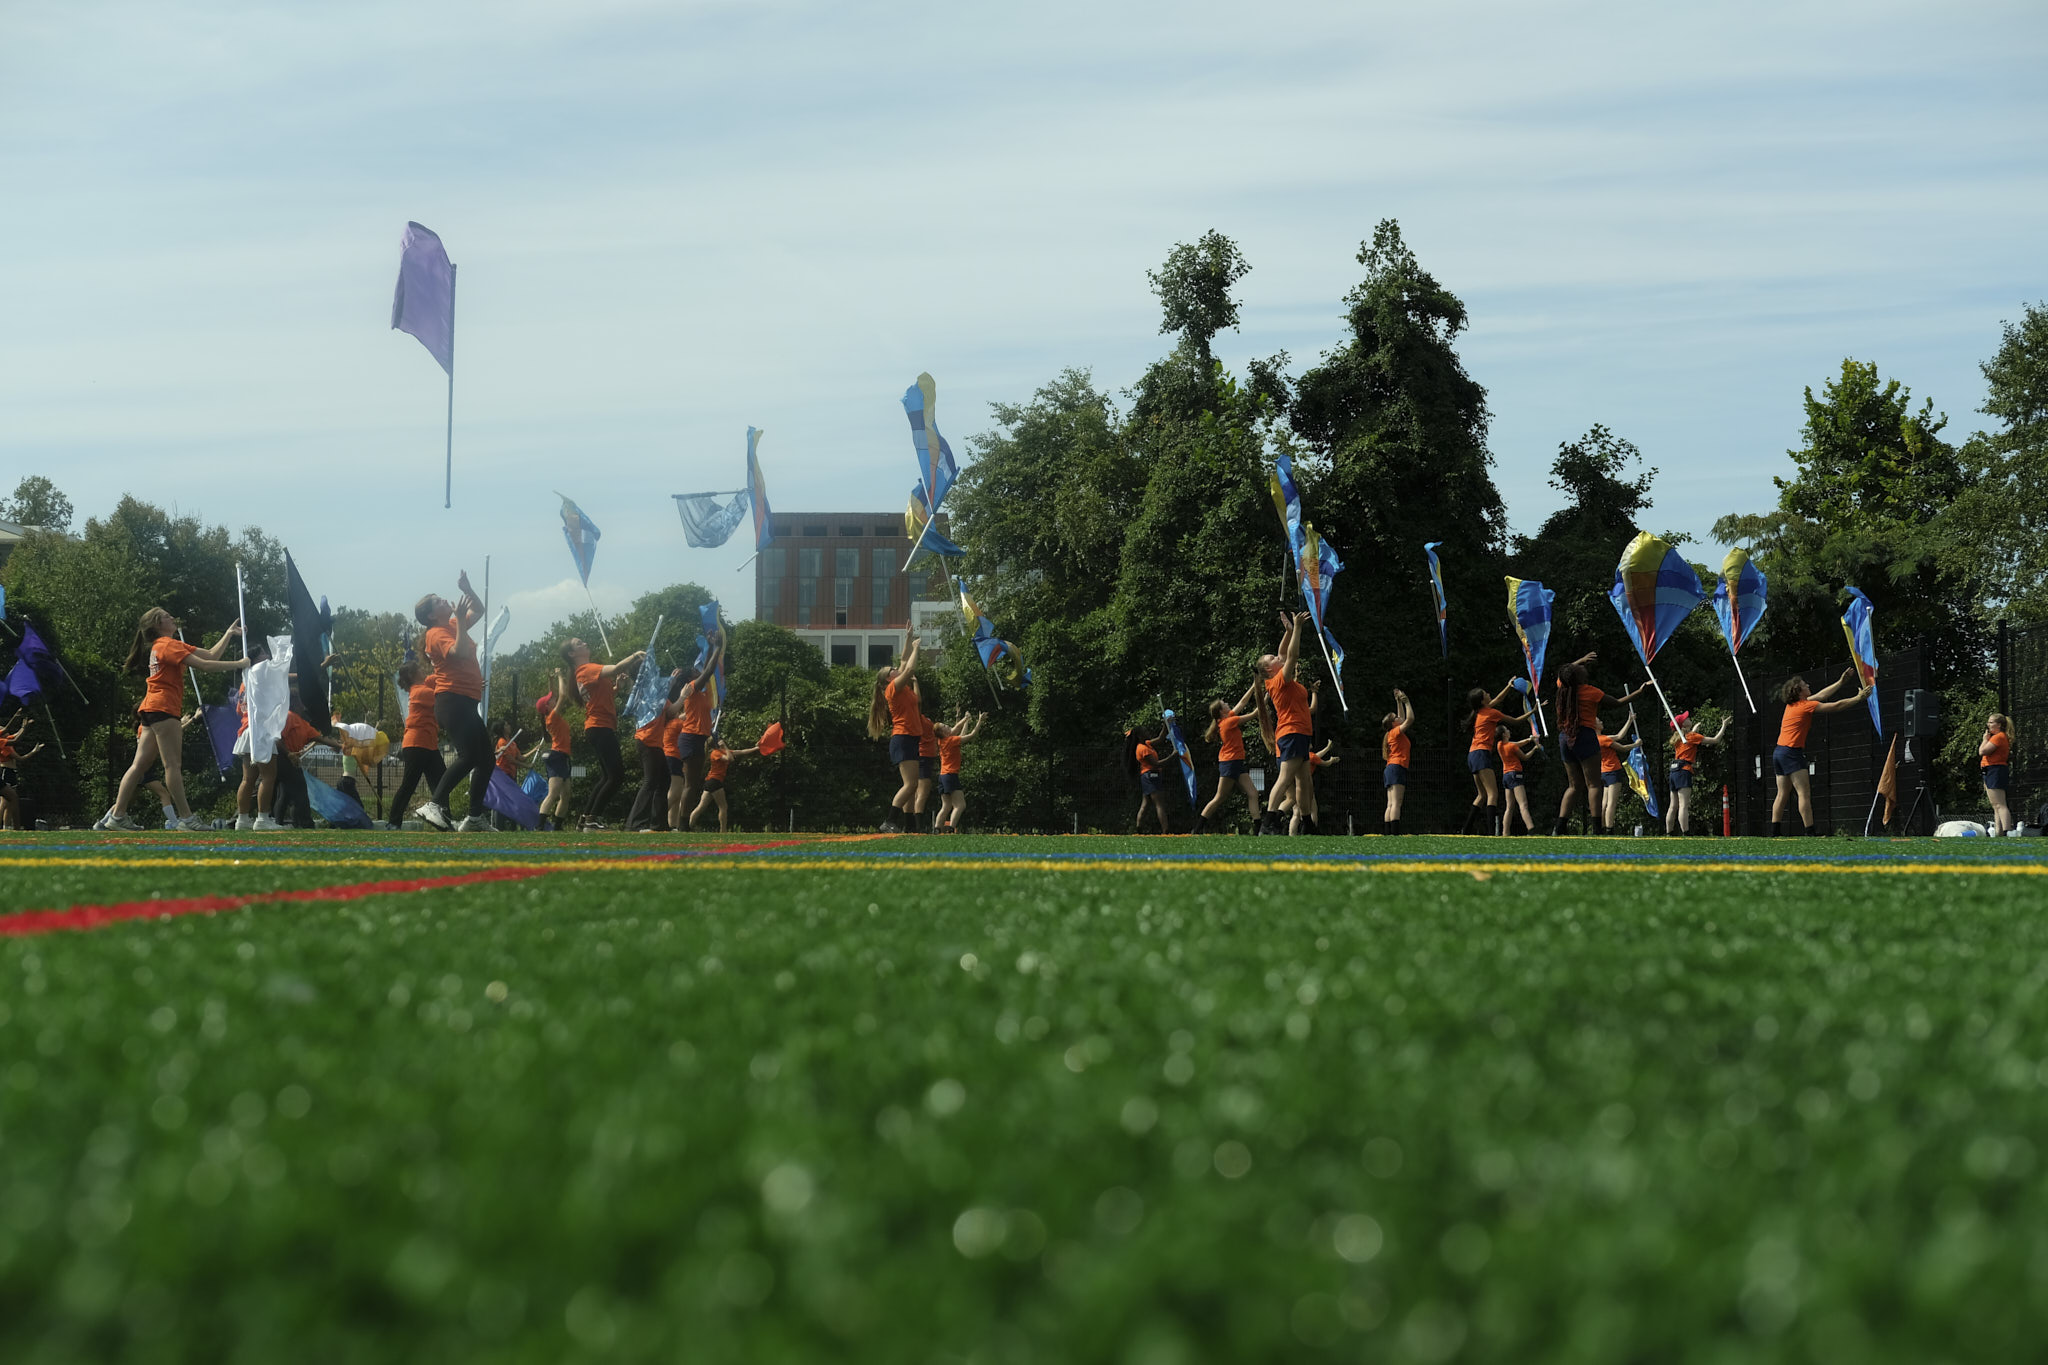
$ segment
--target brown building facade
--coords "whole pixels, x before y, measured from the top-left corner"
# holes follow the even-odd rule
[[[937,560],[927,556],[914,573],[903,571],[912,544],[903,533],[903,513],[793,513],[778,511],[772,516],[773,543],[755,558],[756,618],[786,627],[815,645],[829,664],[880,667],[893,661],[913,617],[913,603],[926,599],[948,599],[950,594]],[[948,519],[941,513],[937,528],[945,534]]]

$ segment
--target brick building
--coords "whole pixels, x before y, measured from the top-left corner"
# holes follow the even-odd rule
[[[913,573],[903,571],[912,544],[903,533],[903,513],[791,513],[778,511],[772,517],[773,543],[755,558],[756,618],[786,627],[818,649],[829,664],[880,667],[893,661],[913,620],[924,630],[926,617],[949,609],[951,596],[937,560],[927,556]],[[939,531],[944,535],[948,520],[943,513],[937,518]]]

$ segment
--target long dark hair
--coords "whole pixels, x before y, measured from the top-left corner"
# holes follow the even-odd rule
[[[1560,672],[1557,679],[1560,693],[1558,724],[1559,732],[1576,734],[1580,728],[1579,721],[1578,694],[1579,688],[1587,683],[1588,677],[1583,666],[1575,662],[1564,667]]]
[[[1221,721],[1230,711],[1228,704],[1219,698],[1212,700],[1208,708],[1210,722],[1204,734],[1205,742],[1215,742],[1219,734]]]
[[[1401,720],[1398,711],[1384,714],[1382,722],[1383,730],[1381,745],[1381,753],[1383,761],[1390,762],[1392,753],[1391,739],[1395,729]]]
[[[170,632],[168,627],[157,629],[170,619],[170,614],[162,607],[155,607],[146,611],[141,618],[125,665],[126,671],[146,674],[155,641]]]
[[[1473,688],[1468,693],[1466,701],[1468,712],[1463,723],[1467,729],[1475,726],[1480,711],[1486,708],[1489,698],[1482,688]]]

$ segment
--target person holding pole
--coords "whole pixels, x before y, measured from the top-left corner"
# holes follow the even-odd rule
[[[1600,817],[1599,793],[1602,789],[1598,710],[1609,696],[1589,683],[1588,665],[1597,662],[1597,652],[1592,651],[1562,668],[1557,676],[1558,702],[1555,716],[1559,751],[1569,783],[1562,797],[1553,836],[1566,833],[1573,805],[1582,796],[1586,801],[1589,821],[1597,825]],[[1628,702],[1651,687],[1648,682],[1612,700],[1618,704]]]
[[[1813,813],[1810,778],[1804,747],[1815,715],[1845,710],[1861,702],[1872,689],[1866,684],[1851,697],[1834,698],[1857,677],[1853,666],[1845,670],[1839,679],[1818,693],[1813,693],[1803,678],[1796,676],[1784,684],[1780,694],[1785,706],[1773,762],[1777,788],[1772,809],[1772,835],[1791,834],[1786,817],[1795,806],[1804,836],[1818,835]]]
[[[1498,742],[1498,751],[1502,764],[1503,814],[1499,833],[1512,836],[1515,817],[1518,811],[1524,832],[1533,833],[1535,828],[1525,775],[1525,759],[1541,742],[1543,736],[1536,723],[1532,723],[1530,734],[1518,741],[1503,735]],[[1540,710],[1540,702],[1531,712]]]
[[[2009,806],[2006,793],[2010,761],[2011,737],[2011,723],[2008,716],[1993,712],[1987,719],[1985,734],[1979,746],[1981,779],[1994,815],[1993,837],[2001,836],[2015,828],[2015,821]]]
[[[1600,758],[1599,828],[1602,834],[1613,835],[1622,786],[1626,781],[1626,769],[1623,754],[1640,746],[1640,739],[1627,739],[1636,723],[1632,713],[1621,729],[1613,735],[1599,732]]]
[[[458,577],[459,599],[455,604],[436,594],[426,595],[415,606],[415,619],[426,628],[421,651],[434,671],[436,721],[442,737],[456,750],[456,763],[442,774],[429,800],[418,809],[427,826],[442,831],[472,832],[489,830],[484,803],[493,761],[492,741],[479,710],[484,685],[477,647],[467,632],[483,618],[484,609],[464,570]],[[456,785],[469,779],[468,815],[458,823],[452,820],[446,805]]]
[[[906,631],[906,650],[898,665],[879,669],[871,702],[867,730],[870,739],[888,738],[889,760],[899,775],[900,787],[891,802],[891,820],[900,811],[906,832],[918,833],[914,807],[920,778],[919,746],[922,735],[921,708],[915,687],[914,670],[922,640],[913,631]]]
[[[1248,802],[1254,836],[1261,830],[1261,795],[1247,772],[1247,753],[1243,730],[1245,716],[1254,711],[1259,684],[1254,680],[1234,707],[1217,697],[1209,705],[1210,722],[1204,739],[1218,744],[1218,784],[1215,795],[1197,814],[1192,833],[1202,834],[1209,818],[1220,810],[1233,781],[1242,791]]]
[[[407,689],[407,707],[401,742],[402,777],[390,807],[390,827],[395,830],[402,829],[409,802],[423,777],[431,792],[445,773],[446,765],[439,748],[439,728],[435,716],[435,686],[432,672],[415,659],[406,659],[397,670],[397,683]]]
[[[562,660],[570,667],[577,693],[585,709],[584,738],[597,757],[601,774],[591,792],[581,826],[586,830],[603,828],[597,814],[623,781],[624,767],[616,731],[616,680],[621,671],[635,672],[646,658],[643,650],[617,662],[600,666],[592,661],[587,643],[580,638],[571,638],[561,649]]]
[[[1276,744],[1281,766],[1271,799],[1276,803],[1293,792],[1295,782],[1307,763],[1312,746],[1313,728],[1307,688],[1296,679],[1301,630],[1309,618],[1307,612],[1292,614],[1280,612],[1283,634],[1275,653],[1262,655],[1255,666],[1276,714]],[[1314,833],[1316,809],[1297,798],[1288,832],[1298,833],[1305,822]]]
[[[180,830],[192,816],[184,789],[182,769],[182,725],[186,671],[235,672],[248,668],[248,659],[222,660],[225,645],[241,633],[242,621],[236,620],[211,647],[198,648],[176,638],[182,623],[160,606],[143,613],[125,667],[145,676],[145,694],[137,713],[143,727],[135,759],[121,780],[114,805],[93,828],[131,833],[141,828],[126,814],[129,803],[160,757],[165,769],[165,784],[175,815],[165,826],[168,831]]]
[[[1683,727],[1679,730],[1673,761],[1667,777],[1671,798],[1666,815],[1666,833],[1689,834],[1689,817],[1693,783],[1699,752],[1702,746],[1721,748],[1730,719],[1724,717],[1718,730],[1710,737],[1694,726]]]

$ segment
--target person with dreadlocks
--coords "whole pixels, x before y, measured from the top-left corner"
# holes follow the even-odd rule
[[[1609,695],[1589,683],[1588,665],[1597,662],[1597,652],[1592,651],[1563,667],[1557,676],[1558,704],[1555,714],[1558,736],[1558,751],[1568,779],[1552,835],[1565,834],[1574,803],[1584,797],[1590,823],[1598,824],[1600,807],[1596,794],[1602,790],[1599,708]],[[1649,688],[1648,682],[1612,700],[1618,704],[1625,703]]]

